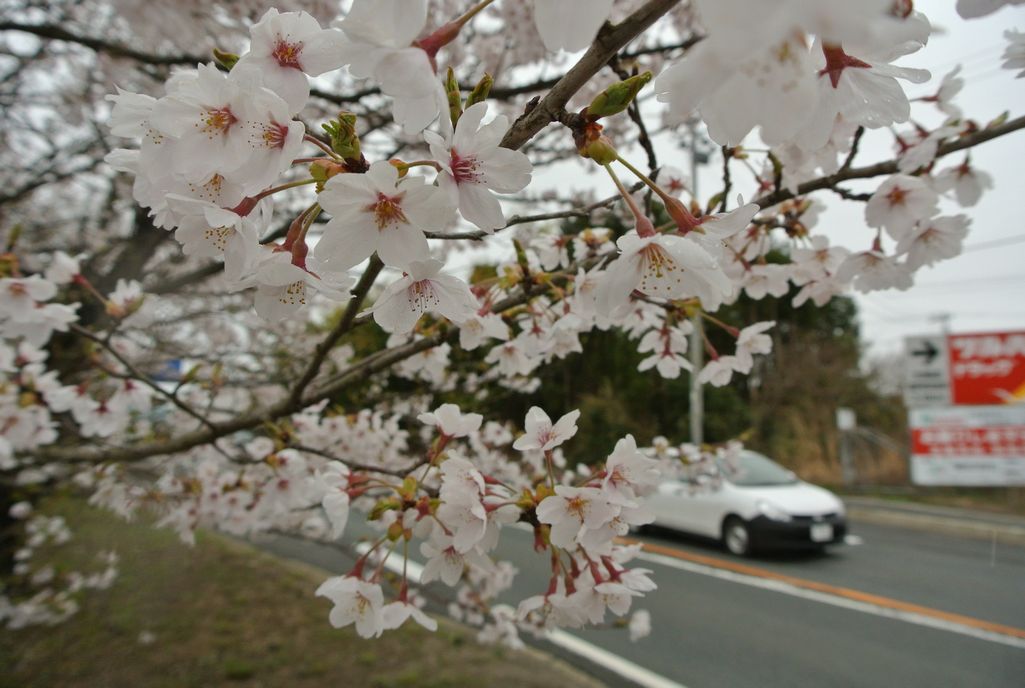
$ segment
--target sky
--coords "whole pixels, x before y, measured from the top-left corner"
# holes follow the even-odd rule
[[[972,221],[964,254],[917,273],[915,286],[906,292],[891,290],[855,295],[861,315],[861,332],[870,358],[900,353],[906,336],[941,332],[940,316],[947,316],[947,326],[954,332],[1025,330],[1025,219],[1022,214],[1025,198],[1025,129],[980,146],[972,152],[972,163],[993,175],[994,186],[975,207],[965,209],[945,200],[940,209],[945,214],[965,213]],[[927,47],[897,62],[905,66],[929,69],[934,77],[925,84],[906,84],[905,90],[911,98],[934,94],[941,77],[960,63],[966,84],[957,101],[968,117],[983,125],[1007,110],[1012,118],[1025,113],[1025,79],[1014,79],[1014,71],[1001,69],[1001,56],[1007,43],[1002,32],[1013,27],[1025,32],[1025,7],[1006,7],[989,17],[967,21],[956,15],[954,0],[919,0],[914,4],[933,22],[934,32]],[[815,230],[825,233],[833,243],[856,249],[869,248],[874,234],[864,224],[864,203],[845,201],[826,191],[814,196],[827,205]],[[567,192],[573,189],[595,188],[600,198],[615,191],[603,175],[580,175],[580,167],[573,161],[571,169],[557,165],[540,172],[540,180]],[[876,130],[864,136],[856,166],[893,158],[893,134],[888,130]],[[690,170],[688,155],[672,134],[656,137],[661,162]],[[721,188],[721,162],[713,158],[699,173],[699,195],[705,200]],[[912,110],[915,119],[931,129],[943,122],[934,107],[917,103]],[[962,162],[962,153],[946,157],[939,169]],[[636,151],[630,157],[643,161]]]

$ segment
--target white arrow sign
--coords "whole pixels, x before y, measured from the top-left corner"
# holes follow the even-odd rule
[[[942,335],[911,336],[905,339],[905,380],[904,393],[905,403],[912,408],[946,406],[951,404],[950,380],[948,363],[949,359],[946,338]]]

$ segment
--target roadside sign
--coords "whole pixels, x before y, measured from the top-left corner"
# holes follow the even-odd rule
[[[856,429],[857,425],[857,419],[855,411],[852,409],[844,407],[838,407],[836,410],[836,418],[837,428],[842,431],[848,431]]]
[[[951,405],[951,392],[948,362],[948,351],[946,338],[942,335],[933,336],[914,336],[905,338],[905,348],[906,354],[904,396],[906,405],[911,408],[935,407]]]
[[[910,413],[912,440],[911,475],[913,483],[924,485],[961,485],[992,486],[1025,485],[1025,405],[983,406],[964,406],[912,409]]]
[[[988,333],[950,335],[948,339],[949,364],[952,404],[980,404],[987,405],[1025,403],[1025,331]]]

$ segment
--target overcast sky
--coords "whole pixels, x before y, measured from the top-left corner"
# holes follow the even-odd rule
[[[855,294],[861,315],[862,335],[872,356],[899,352],[907,335],[940,332],[939,314],[950,315],[949,326],[955,332],[1025,329],[1025,177],[1025,131],[1020,131],[974,149],[971,162],[993,175],[995,185],[974,208],[962,209],[952,202],[943,202],[942,213],[966,213],[972,220],[964,255],[918,271],[914,288],[904,292],[892,290],[865,295]],[[925,84],[908,84],[905,89],[911,98],[934,94],[941,77],[960,63],[966,84],[957,101],[967,115],[983,126],[1006,110],[1013,117],[1025,114],[1025,79],[1014,79],[1014,71],[1001,69],[1001,56],[1007,44],[1002,32],[1012,27],[1025,31],[1025,7],[1005,8],[987,18],[965,21],[956,14],[954,0],[918,0],[916,4],[933,22],[934,33],[927,47],[904,59],[899,64],[931,70],[933,78]],[[875,233],[864,222],[864,204],[842,200],[824,191],[814,196],[828,206],[815,230],[827,234],[833,243],[855,249],[869,248]],[[577,159],[550,166],[536,172],[537,188],[557,188],[563,197],[575,190],[594,189],[601,198],[615,192],[611,182],[594,167],[582,168]],[[857,166],[894,157],[893,136],[889,130],[868,131],[862,142]],[[661,162],[690,170],[688,154],[674,133],[655,137]],[[714,157],[699,175],[700,195],[705,201],[721,188],[721,160]],[[913,118],[933,129],[943,118],[933,106],[919,103],[913,106]],[[661,105],[649,101],[645,106],[649,127],[657,125]],[[508,250],[508,236],[501,232],[489,244]],[[963,152],[943,159],[939,169],[962,162]],[[454,265],[468,267],[473,261],[472,253],[453,260]],[[623,153],[642,164],[644,155],[636,149]],[[523,208],[510,203],[506,214],[514,214]],[[739,167],[733,178],[745,180]]]
[[[974,208],[961,211],[954,203],[945,204],[944,212],[964,212],[973,220],[963,255],[918,272],[915,286],[906,292],[888,291],[859,296],[864,336],[876,353],[900,350],[904,336],[940,331],[935,314],[949,314],[952,332],[1025,329],[1025,175],[1025,130],[979,146],[972,154],[972,163],[993,174],[995,186]],[[1014,79],[1014,71],[1000,69],[1001,56],[1007,43],[1002,34],[1007,28],[1025,29],[1025,7],[1006,8],[983,19],[964,21],[955,13],[953,0],[920,0],[916,3],[944,33],[934,34],[927,47],[903,61],[906,65],[930,69],[935,77],[930,83],[907,88],[909,95],[930,94],[935,82],[958,63],[967,82],[958,101],[966,115],[983,124],[1007,110],[1013,117],[1025,114],[1025,79]],[[838,243],[864,223],[861,204],[828,199],[830,210],[824,217],[823,229]],[[884,133],[871,139],[872,146],[864,148],[869,155],[884,156],[893,138]],[[940,167],[963,160],[963,154],[951,155]]]

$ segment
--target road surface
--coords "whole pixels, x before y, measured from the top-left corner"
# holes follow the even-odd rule
[[[638,604],[652,613],[653,635],[631,644],[623,631],[571,631],[572,635],[627,661],[626,670],[595,669],[589,660],[559,650],[559,654],[612,685],[760,688],[895,686],[903,688],[950,686],[1025,688],[1025,548],[990,541],[853,522],[854,544],[837,547],[825,554],[798,554],[748,559],[733,557],[714,544],[665,532],[641,535],[647,549],[636,565],[652,569],[659,588]],[[508,529],[498,554],[520,568],[511,600],[543,592],[547,583],[546,563],[532,552],[530,532]],[[269,549],[342,574],[352,562],[336,548],[279,538],[265,544]],[[651,672],[630,673],[631,664]]]

